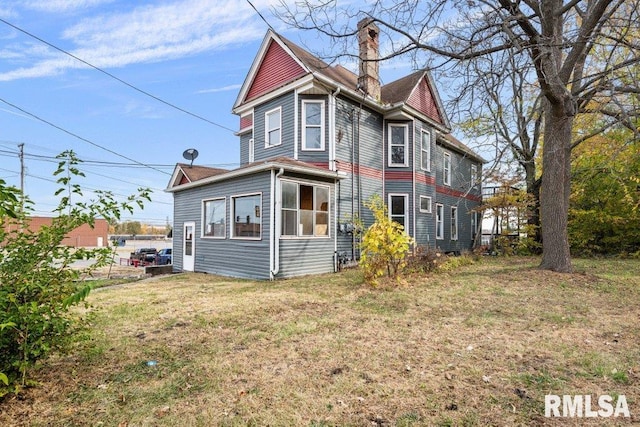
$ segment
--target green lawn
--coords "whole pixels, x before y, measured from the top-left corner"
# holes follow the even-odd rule
[[[451,272],[411,278],[399,288],[372,289],[363,284],[358,271],[273,282],[240,281],[200,274],[180,275],[102,288],[89,295],[92,328],[69,355],[52,358],[36,373],[41,385],[0,403],[0,425],[61,426],[209,426],[214,425],[339,426],[629,425],[638,421],[640,403],[640,260],[575,260],[577,273],[568,275],[536,270],[536,258],[492,258]],[[599,395],[625,395],[633,419],[545,419],[544,395],[591,394],[595,403]]]

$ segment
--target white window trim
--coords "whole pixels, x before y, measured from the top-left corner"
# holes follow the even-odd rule
[[[326,239],[331,238],[331,186],[305,181],[300,181],[285,179],[280,179],[280,185],[284,182],[296,184],[296,208],[298,223],[296,227],[296,235],[283,235],[279,229],[278,233],[281,239],[285,240],[302,239]],[[315,203],[316,192],[316,188],[320,187],[327,189],[328,193],[328,225],[327,223],[328,230],[327,235],[315,235],[315,214],[313,219],[314,235],[299,235],[300,213],[299,203],[300,201],[300,185],[304,185],[313,187],[313,193],[314,201]],[[279,213],[282,219],[282,200],[279,201],[280,211]],[[316,210],[314,209],[314,212],[323,212]],[[282,198],[282,191],[279,192]],[[293,211],[293,209],[284,209],[287,210]]]
[[[227,205],[226,197],[219,197],[215,198],[203,199],[202,202],[201,234],[201,238],[206,239],[214,239],[221,240],[226,239],[227,233],[227,222],[226,211]],[[224,201],[224,215],[225,219],[224,236],[209,236],[205,234],[206,220],[206,213],[205,204],[208,202],[212,202],[215,201]]]
[[[421,170],[429,171],[430,173],[431,169],[431,132],[427,130],[423,129],[421,130],[420,139],[420,151],[421,155],[420,162]],[[423,134],[428,134],[429,136],[429,145],[427,151],[426,149],[427,161],[427,167],[426,169],[422,166],[424,162],[423,161],[423,157],[425,153],[425,151],[423,148],[422,144],[422,140]]]
[[[443,156],[443,185],[450,186],[451,186],[451,181],[452,157],[450,153],[444,151]],[[448,169],[446,168],[447,158],[449,162],[449,167]]]
[[[443,240],[444,238],[444,205],[442,204],[437,203],[436,206],[436,213],[435,217],[436,223],[436,240]],[[439,217],[438,213],[441,212],[440,216]]]
[[[230,221],[229,225],[230,229],[230,239],[239,240],[249,240],[258,241],[262,240],[263,233],[262,226],[262,220],[264,213],[262,192],[254,192],[256,193],[237,194],[229,197],[230,203]],[[234,199],[239,198],[246,197],[250,196],[260,196],[260,237],[251,237],[235,236],[235,208]]]
[[[302,151],[314,151],[318,152],[325,151],[325,102],[321,100],[302,100],[302,114],[301,118],[302,122]],[[321,148],[306,148],[306,130],[307,126],[306,119],[306,106],[309,104],[320,104],[320,115],[321,113],[320,122],[320,134]],[[319,127],[314,125],[310,125],[313,127]]]
[[[454,206],[451,206],[450,218],[451,228],[450,233],[451,231],[451,240],[453,241],[457,241],[459,237],[458,220],[458,207]],[[454,221],[455,218],[455,223]]]
[[[389,193],[387,202],[388,210],[388,215],[389,219],[393,220],[392,213],[392,206],[391,201],[392,197],[404,197],[404,212],[403,216],[405,221],[404,222],[404,229],[408,234],[409,217],[408,200],[409,198],[407,193]]]
[[[389,123],[387,131],[388,149],[388,167],[408,167],[409,149],[409,137],[408,126],[407,124]],[[392,134],[391,129],[395,127],[404,127],[404,163],[392,163],[392,146],[400,146],[397,144],[392,144]]]
[[[420,199],[419,211],[423,213],[432,213],[432,197],[430,196],[422,196],[421,194]],[[429,202],[429,209],[427,210],[422,209],[422,199],[427,199]]]
[[[264,124],[265,132],[265,148],[268,148],[281,145],[283,137],[282,126],[282,107],[278,107],[265,112],[265,120]],[[271,114],[277,111],[279,112],[279,120],[278,129],[280,133],[280,140],[278,144],[270,144],[269,137],[269,132],[274,130],[277,128],[271,129],[268,126],[269,122],[268,118],[270,114]]]
[[[253,163],[255,160],[255,141],[253,137],[249,139],[248,148],[248,163]]]

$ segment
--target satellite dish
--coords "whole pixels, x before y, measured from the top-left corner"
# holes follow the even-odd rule
[[[191,148],[189,149],[188,149],[183,152],[183,156],[186,160],[190,160],[190,168],[193,164],[193,160],[197,158],[199,153],[196,149],[192,148]]]

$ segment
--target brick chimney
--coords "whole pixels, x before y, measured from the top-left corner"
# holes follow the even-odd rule
[[[358,24],[359,60],[359,69],[358,86],[368,95],[377,100],[380,100],[379,61],[379,29],[370,18],[364,18]]]

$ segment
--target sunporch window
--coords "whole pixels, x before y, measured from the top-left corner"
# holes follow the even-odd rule
[[[282,221],[281,232],[281,236],[298,237],[325,237],[329,235],[329,187],[318,185],[312,185],[287,181],[281,181],[281,217]]]

